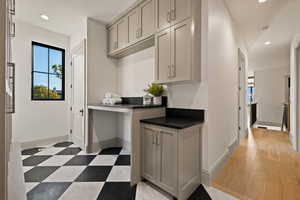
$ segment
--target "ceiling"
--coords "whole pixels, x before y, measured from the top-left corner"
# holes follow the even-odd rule
[[[16,0],[16,7],[17,11],[16,18],[23,21],[45,28],[49,30],[67,35],[70,35],[79,29],[82,24],[80,23],[87,17],[89,17],[101,21],[105,23],[110,22],[113,18],[121,13],[132,5],[136,0]],[[49,17],[49,21],[45,21],[40,18],[40,14],[45,14]]]
[[[256,0],[225,0],[228,8],[238,28],[239,32],[244,40],[249,54],[249,70],[254,71],[268,68],[289,67],[289,49],[290,43],[297,29],[299,30],[300,12],[300,0],[269,0],[266,2],[261,4]],[[271,45],[267,46],[263,43],[267,41],[271,41]],[[269,27],[265,30],[263,30],[264,27]]]
[[[288,66],[289,62],[289,43],[296,30],[300,25],[300,11],[300,0],[269,0],[265,3],[259,4],[257,0],[224,0],[244,41],[249,54],[249,69],[253,71],[267,68]],[[67,35],[69,35],[81,29],[82,23],[86,17],[89,17],[107,23],[132,5],[137,0],[16,0],[17,12],[16,18],[23,21],[45,28],[49,30]],[[49,21],[45,21],[40,18],[40,14],[45,14],[50,17]],[[271,41],[272,45],[268,46],[264,45],[265,41]],[[267,26],[268,30],[261,30]]]

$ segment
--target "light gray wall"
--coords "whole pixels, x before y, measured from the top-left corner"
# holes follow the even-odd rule
[[[255,94],[254,101],[257,102],[258,109],[257,116],[257,120],[263,122],[270,122],[274,123],[281,124],[282,120],[283,112],[283,104],[285,101],[286,83],[285,85],[286,77],[289,73],[289,67],[284,67],[282,68],[268,69],[257,71],[255,71]]]
[[[69,37],[46,30],[20,21],[16,21],[16,37],[13,41],[13,59],[16,64],[16,113],[13,117],[13,140],[21,143],[57,137],[68,135],[69,129],[69,95],[70,93],[68,85],[70,84],[70,72]],[[31,101],[31,74],[32,66],[31,55],[32,57],[31,48],[31,42],[33,41],[40,42],[45,44],[62,48],[66,50],[65,69],[65,101]]]

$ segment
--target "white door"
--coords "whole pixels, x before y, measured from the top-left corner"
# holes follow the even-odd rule
[[[239,67],[238,72],[238,137],[239,143],[246,135],[246,110],[246,84],[246,76],[245,72],[246,62],[244,54],[242,53],[240,49],[238,51],[238,63]]]
[[[77,48],[72,51],[72,82],[71,89],[72,93],[71,118],[71,137],[74,144],[84,149],[85,145],[85,108],[85,42],[82,42]]]

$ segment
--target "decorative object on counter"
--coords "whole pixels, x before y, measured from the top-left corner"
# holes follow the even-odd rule
[[[103,104],[109,105],[113,105],[122,103],[122,100],[120,96],[116,94],[108,92],[105,94],[105,98],[102,101]]]
[[[162,103],[162,95],[165,89],[164,89],[163,85],[158,84],[154,83],[152,83],[146,90],[145,88],[145,92],[147,92],[153,96],[153,104],[156,105],[161,105]]]
[[[147,94],[143,96],[143,105],[151,105],[152,103],[152,96],[147,93]]]

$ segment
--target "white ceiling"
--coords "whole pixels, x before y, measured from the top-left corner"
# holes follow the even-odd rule
[[[49,30],[67,35],[71,35],[75,30],[76,32],[81,25],[81,23],[85,17],[90,17],[95,19],[106,23],[111,21],[113,18],[121,13],[132,5],[136,0],[16,0],[16,5],[17,13],[16,18],[23,21],[45,28]],[[40,18],[40,14],[46,14],[50,19],[49,21],[45,21]]]
[[[238,28],[239,32],[244,40],[249,54],[249,67],[252,71],[266,68],[288,66],[289,60],[289,44],[296,28],[300,27],[300,0],[269,0],[265,3],[259,4],[257,0],[224,0]],[[17,10],[16,18],[23,21],[45,28],[49,30],[67,35],[70,35],[81,28],[84,17],[90,17],[103,22],[107,23],[132,5],[137,0],[16,0]],[[45,21],[40,18],[40,14],[47,14],[51,20]],[[263,45],[265,41],[271,41],[273,45],[267,46]],[[270,27],[264,31],[262,29],[265,25]]]
[[[300,19],[300,0],[269,0],[265,3],[259,4],[257,0],[225,0],[229,10],[247,46],[249,55],[249,69],[252,71],[268,68],[289,67],[289,45],[293,36],[300,25],[299,23]],[[273,45],[267,46],[263,44],[267,41],[271,41]],[[268,30],[262,30],[264,26],[269,26]]]

